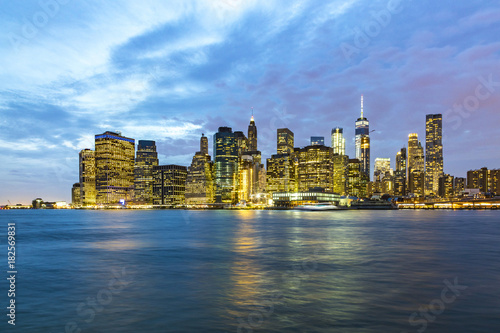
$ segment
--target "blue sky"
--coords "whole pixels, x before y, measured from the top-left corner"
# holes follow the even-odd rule
[[[1,157],[0,180],[0,204],[29,202],[37,196],[47,200],[70,200],[70,188],[78,179],[78,151],[84,148],[94,148],[93,136],[110,129],[132,138],[156,140],[162,164],[189,164],[203,132],[211,138],[220,125],[246,132],[253,106],[259,137],[259,148],[266,158],[276,151],[276,128],[289,127],[295,134],[296,146],[307,146],[310,136],[325,136],[328,145],[331,128],[343,126],[347,144],[347,154],[354,156],[354,123],[360,112],[360,95],[364,94],[365,114],[371,125],[372,163],[376,157],[390,157],[393,165],[397,151],[407,144],[408,133],[416,132],[425,143],[425,114],[444,113],[444,172],[464,177],[467,170],[483,167],[499,168],[500,104],[500,5],[495,1],[406,1],[340,0],[326,1],[228,0],[172,1],[47,1],[0,2],[0,145]]]

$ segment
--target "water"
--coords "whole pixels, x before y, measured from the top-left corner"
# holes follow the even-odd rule
[[[495,211],[357,211],[321,212],[269,211],[88,211],[13,210],[0,212],[2,260],[7,264],[6,235],[8,222],[16,222],[17,242],[16,331],[21,332],[365,332],[497,332],[500,325],[500,214]],[[0,285],[0,301],[3,307],[8,304],[6,279],[2,278]],[[10,329],[3,309],[0,331]],[[458,285],[455,293],[446,289],[446,281]]]

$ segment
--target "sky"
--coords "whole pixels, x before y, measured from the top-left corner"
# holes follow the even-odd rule
[[[29,203],[38,196],[47,201],[71,201],[71,185],[78,181],[78,151],[94,147],[94,135],[110,130],[138,140],[156,140],[161,164],[189,165],[203,133],[208,137],[212,153],[212,137],[221,125],[246,132],[253,108],[258,132],[258,147],[265,159],[276,153],[276,128],[289,127],[295,134],[295,147],[309,145],[310,136],[325,136],[325,143],[329,146],[331,129],[338,126],[344,129],[347,154],[354,157],[354,124],[360,113],[360,96],[364,94],[364,114],[370,120],[372,170],[375,157],[389,157],[394,168],[396,152],[407,145],[408,133],[417,133],[425,146],[425,114],[443,113],[444,172],[464,178],[468,169],[499,168],[500,107],[500,6],[497,1],[416,0],[285,0],[113,1],[68,0],[14,1],[0,0],[0,204]]]

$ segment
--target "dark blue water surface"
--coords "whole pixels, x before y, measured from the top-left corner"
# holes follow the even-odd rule
[[[148,211],[86,211],[12,210],[0,212],[2,273],[0,296],[2,311],[0,331],[14,330],[7,322],[7,223],[15,221],[17,230],[16,332],[364,332],[498,332],[500,328],[500,211],[356,211],[322,212],[268,211],[182,211],[178,210]]]

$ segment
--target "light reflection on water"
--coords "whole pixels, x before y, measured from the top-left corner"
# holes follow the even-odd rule
[[[427,323],[426,332],[493,332],[500,326],[500,275],[499,214],[493,211],[454,211],[310,212],[286,211],[195,211],[188,214],[178,211],[11,211],[0,214],[1,223],[16,221],[18,236],[18,330],[29,332],[63,332],[67,322],[75,322],[83,332],[237,332],[320,332],[416,332],[422,325],[410,325],[409,316],[420,309],[429,310],[429,303],[440,297],[446,279],[452,281],[455,277],[468,288],[434,320]],[[108,294],[109,283],[124,271],[127,283],[89,320],[89,306],[78,312],[78,305]]]

